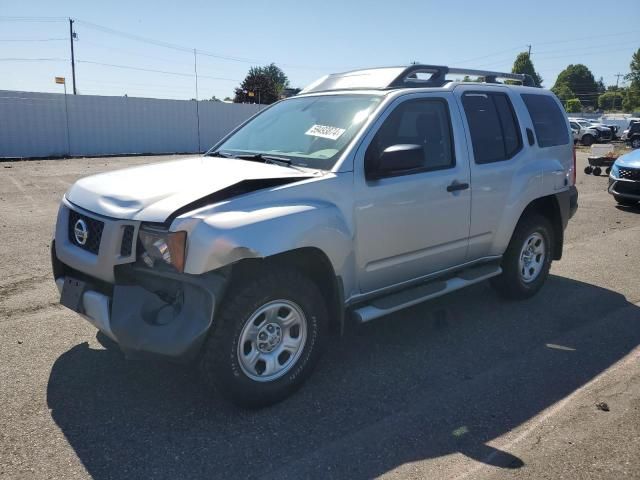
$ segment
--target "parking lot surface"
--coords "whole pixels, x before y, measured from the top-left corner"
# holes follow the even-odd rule
[[[101,479],[140,478],[415,478],[640,478],[640,209],[619,208],[606,192],[607,178],[583,175],[586,153],[579,153],[579,208],[566,233],[564,259],[554,263],[549,281],[535,298],[521,302],[504,302],[484,283],[347,331],[343,337],[334,338],[317,371],[297,394],[277,406],[258,411],[240,411],[202,389],[191,369],[158,361],[129,362],[87,322],[59,305],[49,266],[49,248],[59,199],[74,180],[89,174],[176,157],[97,158],[0,163],[0,479],[91,478]]]

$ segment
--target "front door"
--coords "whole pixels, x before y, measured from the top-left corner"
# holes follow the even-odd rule
[[[395,100],[375,124],[356,154],[355,190],[356,254],[361,293],[366,293],[419,278],[465,262],[469,231],[471,191],[468,158],[463,136],[453,133],[462,131],[460,114],[453,96],[447,93],[405,95]],[[373,179],[365,173],[387,147],[401,144],[421,145],[424,153],[424,166],[416,170],[389,172],[384,177]]]

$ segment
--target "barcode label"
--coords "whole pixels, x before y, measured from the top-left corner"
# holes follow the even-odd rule
[[[337,140],[345,131],[345,129],[330,126],[318,125],[313,125],[305,134],[307,135],[335,140]]]

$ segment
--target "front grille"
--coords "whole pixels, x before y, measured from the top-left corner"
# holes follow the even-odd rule
[[[629,180],[640,181],[640,169],[637,169],[620,167],[619,170],[619,178],[627,179]]]
[[[609,129],[605,131],[599,131],[601,140],[602,139],[611,139],[612,137],[612,133],[610,129]]]
[[[615,192],[622,194],[640,195],[640,183],[617,181],[614,187]]]
[[[71,243],[85,250],[97,255],[99,250],[100,243],[104,226],[103,222],[81,214],[73,210],[69,210],[68,236]],[[87,228],[87,234],[85,243],[81,244],[76,237],[75,228],[79,220],[83,221]]]
[[[131,255],[133,246],[133,240],[134,228],[131,224],[124,227],[122,242],[120,250],[120,256],[127,257]]]

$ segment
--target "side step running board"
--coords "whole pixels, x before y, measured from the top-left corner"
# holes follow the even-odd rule
[[[360,323],[364,323],[383,316],[443,295],[501,274],[502,270],[500,266],[495,264],[486,264],[480,266],[468,268],[459,272],[454,276],[444,279],[438,279],[430,282],[417,285],[401,291],[377,298],[367,304],[353,310],[356,321]]]

